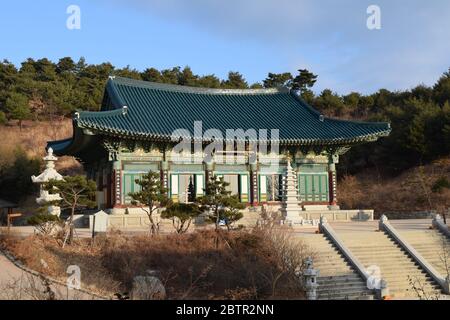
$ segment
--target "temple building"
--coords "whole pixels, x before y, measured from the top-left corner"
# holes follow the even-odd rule
[[[355,145],[375,141],[390,134],[391,129],[389,123],[373,123],[331,119],[322,115],[300,98],[299,93],[288,88],[239,90],[235,89],[209,89],[154,83],[111,76],[107,83],[100,112],[76,112],[73,119],[73,136],[65,140],[49,142],[47,148],[52,148],[55,154],[73,156],[82,163],[89,177],[98,183],[97,199],[98,207],[113,215],[138,214],[140,208],[133,208],[129,194],[137,190],[139,186],[135,182],[141,175],[150,171],[158,171],[172,199],[179,202],[190,202],[202,195],[209,177],[214,175],[223,177],[229,184],[229,190],[240,198],[250,209],[264,205],[282,208],[282,202],[289,202],[290,210],[298,206],[299,212],[307,212],[316,210],[333,211],[339,210],[336,188],[336,167],[339,157]]]

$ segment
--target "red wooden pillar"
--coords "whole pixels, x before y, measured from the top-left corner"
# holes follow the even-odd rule
[[[338,205],[337,198],[337,179],[335,165],[334,163],[330,164],[329,165],[329,196],[330,200],[329,202],[331,206],[336,206]]]
[[[169,194],[169,176],[168,172],[169,168],[169,165],[167,161],[162,161],[161,164],[160,173],[160,177],[164,188],[165,188],[167,195]]]
[[[258,196],[258,176],[257,165],[255,164],[251,164],[250,167],[250,195],[251,199],[250,199],[252,207],[253,206],[258,206],[259,201]]]
[[[112,196],[112,187],[113,187],[112,183],[111,172],[107,172],[109,173],[106,176],[106,208],[111,208],[112,206],[113,201]]]
[[[113,174],[112,172],[113,177],[112,181],[113,199],[113,207],[120,207],[122,204],[122,173],[121,166],[120,162],[116,161],[113,166]]]

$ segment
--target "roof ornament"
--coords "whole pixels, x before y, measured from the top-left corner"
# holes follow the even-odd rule
[[[128,113],[128,107],[127,106],[123,106],[122,109],[122,114],[125,115]]]
[[[116,77],[117,76],[110,75],[109,78],[110,80],[114,80]]]
[[[322,113],[319,117],[319,121],[321,122],[325,122],[324,121],[325,118],[323,114]]]
[[[74,115],[75,118],[78,119],[80,118],[80,113],[79,112],[75,112]]]

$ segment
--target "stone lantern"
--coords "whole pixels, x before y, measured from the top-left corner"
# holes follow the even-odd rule
[[[63,180],[63,178],[55,169],[54,163],[58,158],[53,155],[53,149],[49,148],[47,152],[47,156],[42,159],[46,162],[46,167],[44,171],[38,176],[32,176],[31,178],[33,183],[36,183],[40,185],[40,192],[39,196],[35,201],[40,205],[44,205],[49,202],[61,200],[60,194],[51,194],[43,188],[43,184],[48,182],[51,180]],[[50,205],[48,208],[48,213],[59,217],[61,210],[59,206]]]
[[[313,261],[311,257],[308,257],[306,261],[306,269],[304,272],[304,277],[306,293],[307,300],[317,300],[317,289],[318,287],[317,278],[319,275],[319,271],[313,268]]]

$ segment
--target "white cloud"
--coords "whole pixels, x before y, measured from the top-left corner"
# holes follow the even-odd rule
[[[293,72],[299,67],[308,67],[319,75],[318,89],[333,86],[334,91],[345,92],[356,90],[370,92],[385,86],[391,90],[409,88],[422,82],[431,85],[450,65],[450,1],[444,0],[425,1],[415,0],[379,0],[375,1],[327,0],[280,0],[276,1],[262,0],[129,0],[125,1],[115,0],[117,4],[130,6],[175,23],[185,24],[228,41],[235,40],[266,46],[279,55],[275,59],[284,59],[286,69]],[[366,27],[366,8],[372,4],[380,5],[382,14],[382,29],[378,31],[369,31]]]

